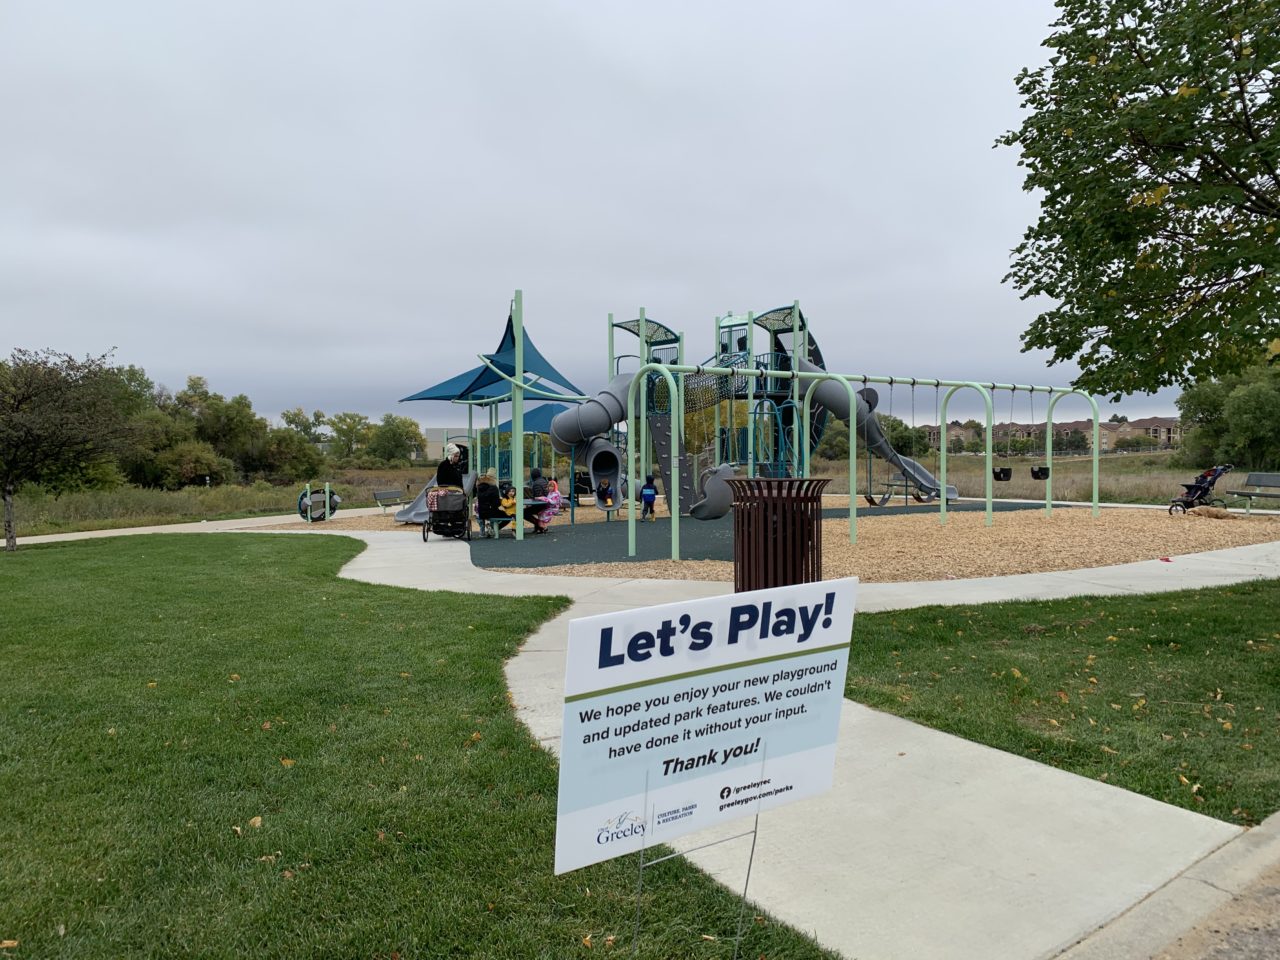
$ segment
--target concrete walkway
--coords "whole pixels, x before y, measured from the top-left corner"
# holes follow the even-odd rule
[[[762,815],[750,885],[751,900],[844,956],[870,960],[961,960],[1065,958],[1072,960],[1151,956],[1280,860],[1280,815],[1247,833],[1231,825],[917,725],[846,700],[833,791]],[[340,531],[369,545],[340,572],[345,577],[379,584],[509,595],[560,594],[575,600],[572,610],[545,624],[506,667],[519,717],[548,748],[558,752],[568,622],[575,617],[730,592],[731,585],[708,582],[533,576],[480,570],[471,564],[467,545],[454,541],[423,542],[407,534]],[[861,585],[857,609],[866,612],[931,605],[1175,590],[1280,576],[1280,542],[1091,570],[952,581]],[[689,859],[734,889],[742,889],[750,841],[743,839],[691,852]],[[135,531],[270,530],[269,518]],[[686,837],[686,851],[716,837],[709,833]]]
[[[1067,954],[1073,960],[1148,956],[1202,918],[1269,863],[1280,862],[1280,819],[1250,831],[952,736],[846,701],[832,792],[763,815],[750,882],[751,900],[845,956],[878,960],[932,958],[1037,960]],[[547,748],[558,753],[568,622],[579,617],[657,603],[729,593],[731,585],[707,582],[530,576],[475,569],[464,543],[358,533],[371,547],[345,567],[341,575],[370,582],[506,594],[563,594],[574,599],[574,608],[544,625],[507,666],[507,678],[520,717]],[[861,585],[859,611],[1012,600],[1170,591],[1280,575],[1280,542],[1092,570],[955,581]],[[711,831],[684,839],[689,859],[734,890],[745,880],[749,839],[693,850],[718,836]],[[719,832],[723,837],[742,831],[738,822]]]

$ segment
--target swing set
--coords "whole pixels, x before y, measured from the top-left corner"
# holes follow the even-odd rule
[[[938,491],[923,492],[917,484],[912,483],[900,467],[895,474],[893,464],[886,460],[883,478],[880,483],[880,494],[873,493],[876,486],[874,478],[873,454],[864,429],[862,438],[866,456],[866,491],[862,497],[871,506],[880,507],[887,506],[900,492],[905,507],[913,500],[917,503],[930,503],[937,499]],[[917,447],[919,439],[916,422],[916,386],[924,386],[914,377],[908,381],[891,377],[886,381],[889,388],[887,417],[893,418],[894,388],[900,383],[910,383],[910,421],[909,445],[906,449],[898,452],[913,458],[920,453]],[[939,468],[939,450],[936,444],[933,449],[932,473],[936,476]],[[939,410],[940,385],[934,381],[935,397],[935,421]],[[939,426],[939,446],[945,432]],[[868,381],[864,378],[864,391]]]

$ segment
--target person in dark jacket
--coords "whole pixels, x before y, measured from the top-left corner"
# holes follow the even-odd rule
[[[532,524],[536,533],[544,533],[547,525],[542,523],[538,516],[548,509],[545,502],[550,486],[538,468],[534,468],[530,471],[529,490],[530,497],[534,499],[544,498],[544,502],[534,503],[525,507],[524,519]]]
[[[455,443],[449,443],[446,447],[446,459],[442,460],[438,466],[436,476],[436,483],[438,487],[462,487],[463,479],[460,465],[461,451]]]
[[[478,481],[476,487],[476,505],[477,517],[481,522],[482,537],[488,537],[490,524],[485,521],[498,521],[493,525],[498,532],[510,523],[509,514],[504,511],[501,494],[495,480],[491,477],[485,476]]]

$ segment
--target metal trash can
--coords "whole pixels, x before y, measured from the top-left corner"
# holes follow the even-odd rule
[[[829,483],[827,479],[777,478],[728,478],[733,495],[735,592],[741,592],[822,580],[822,492]]]

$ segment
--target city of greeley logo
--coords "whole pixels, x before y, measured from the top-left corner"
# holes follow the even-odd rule
[[[632,812],[628,811],[606,821],[598,830],[596,843],[602,845],[618,840],[634,837],[643,836],[645,829],[643,818]]]

